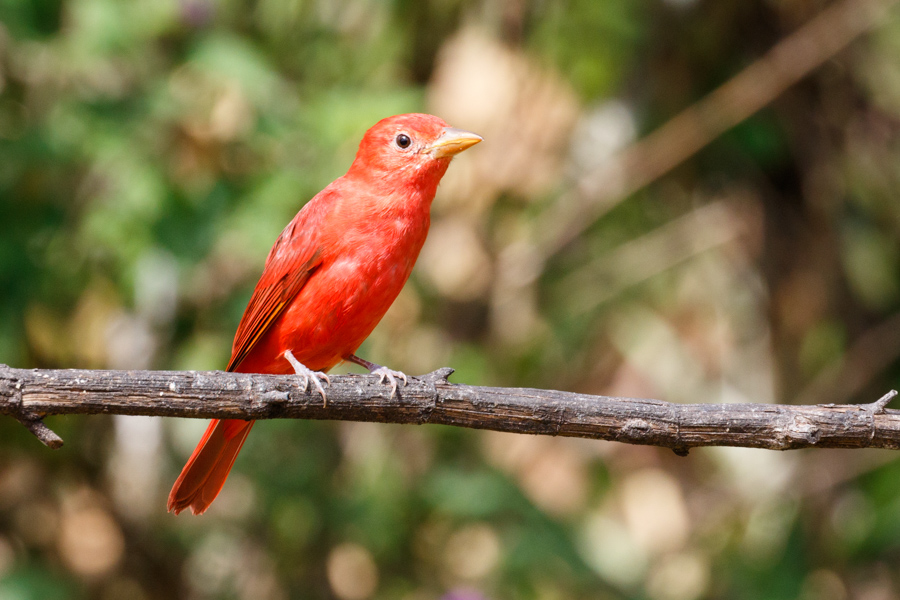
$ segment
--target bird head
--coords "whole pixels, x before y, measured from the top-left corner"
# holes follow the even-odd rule
[[[400,183],[411,182],[433,183],[435,187],[446,170],[452,157],[482,140],[480,135],[451,127],[443,120],[435,116],[424,114],[406,114],[385,118],[377,123],[367,131],[360,144],[357,156],[347,175],[358,174],[373,178]]]

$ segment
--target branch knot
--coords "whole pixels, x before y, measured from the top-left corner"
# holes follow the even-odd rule
[[[53,449],[59,449],[63,444],[63,440],[43,423],[42,417],[37,413],[27,410],[24,405],[23,394],[24,381],[20,378],[15,377],[12,373],[12,369],[5,365],[0,365],[0,395],[8,398],[9,414],[15,418],[43,443]]]
[[[429,393],[429,401],[419,413],[417,424],[422,424],[429,423],[432,415],[437,405],[441,398],[437,385],[444,384],[450,385],[448,379],[455,371],[453,368],[445,367],[424,375],[419,378],[424,382]]]

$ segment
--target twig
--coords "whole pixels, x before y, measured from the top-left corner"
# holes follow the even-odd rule
[[[43,423],[41,417],[27,409],[23,403],[22,381],[0,378],[0,397],[6,404],[2,412],[15,418],[43,443],[53,449],[59,449],[63,444],[63,440]],[[0,365],[0,369],[4,368],[4,365]]]
[[[897,390],[891,390],[878,400],[868,405],[873,415],[883,414],[886,410],[887,405],[898,395]]]
[[[0,412],[31,423],[50,414],[113,414],[176,417],[250,419],[297,418],[421,424],[429,423],[512,432],[592,438],[671,448],[680,455],[697,446],[736,446],[782,450],[808,447],[853,448],[900,448],[900,412],[884,408],[897,392],[891,392],[873,404],[859,405],[677,404],[655,400],[594,396],[549,390],[485,387],[451,384],[447,380],[453,369],[442,369],[411,380],[391,399],[389,386],[380,383],[374,375],[343,375],[333,377],[328,389],[328,407],[323,407],[318,393],[300,390],[296,377],[216,372],[46,370],[23,370],[0,365]],[[59,440],[42,426],[28,425],[43,440]]]
[[[16,417],[18,421],[22,424],[44,444],[52,449],[59,449],[64,443],[61,437],[53,431],[40,419],[31,419],[20,417]]]

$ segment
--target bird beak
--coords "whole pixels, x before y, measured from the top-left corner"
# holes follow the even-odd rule
[[[436,158],[449,158],[482,141],[482,137],[474,133],[459,129],[450,127],[445,127],[440,137],[427,147],[426,151]]]

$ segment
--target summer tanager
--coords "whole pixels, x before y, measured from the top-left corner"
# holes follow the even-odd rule
[[[393,396],[399,377],[405,382],[406,376],[353,355],[392,304],[408,278],[426,237],[430,221],[430,208],[437,187],[454,155],[483,140],[479,135],[450,127],[435,115],[410,114],[384,118],[365,133],[355,159],[347,173],[333,182],[306,204],[283,231],[271,249],[262,273],[237,330],[227,371],[276,374],[297,373],[304,391],[311,384],[325,398],[326,371],[343,361],[358,363],[390,382]],[[213,419],[173,487],[168,498],[168,509],[177,513],[188,508],[195,514],[204,513],[219,493],[254,421]]]

